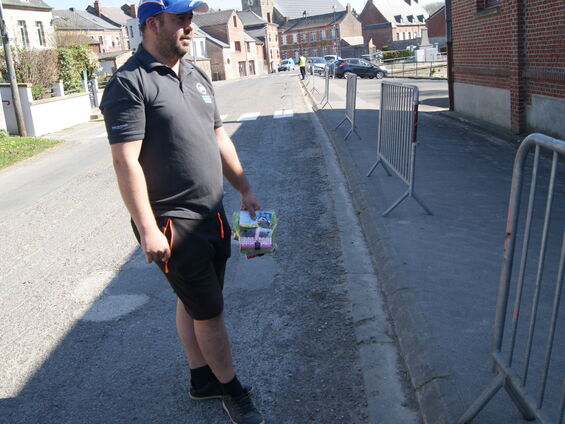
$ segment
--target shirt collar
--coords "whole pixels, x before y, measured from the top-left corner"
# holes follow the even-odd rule
[[[140,44],[134,56],[145,66],[148,71],[154,68],[159,67],[165,67],[171,69],[157,60]],[[183,57],[180,61],[180,71],[181,77],[188,75],[193,71],[194,67],[192,63]]]
[[[166,66],[157,60],[148,52],[144,48],[142,44],[140,44],[134,56],[145,66],[148,71],[156,67],[162,66]]]

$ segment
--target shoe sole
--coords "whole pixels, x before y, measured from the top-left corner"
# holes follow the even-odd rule
[[[232,424],[240,424],[233,420],[228,410],[223,402],[222,403],[223,409],[225,410]],[[265,420],[263,420],[258,424],[266,424]]]
[[[206,400],[218,399],[222,399],[223,397],[223,395],[219,395],[201,396],[193,396],[189,390],[189,395],[190,399],[197,401]],[[251,393],[253,392],[253,388],[254,387],[250,386],[247,391],[247,393]]]

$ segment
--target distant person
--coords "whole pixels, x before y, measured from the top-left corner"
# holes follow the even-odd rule
[[[305,79],[306,71],[306,56],[305,58],[302,54],[299,59],[299,65],[302,78],[303,81]]]
[[[235,374],[229,341],[223,318],[223,287],[226,262],[230,255],[230,228],[223,207],[223,175],[240,194],[242,208],[254,215],[259,206],[239,160],[234,146],[224,128],[217,106],[213,87],[205,73],[184,58],[189,49],[193,35],[193,11],[205,12],[209,9],[205,2],[195,0],[142,0],[137,12],[143,41],[134,55],[109,79],[100,107],[104,116],[119,188],[124,202],[132,218],[133,230],[148,263],[153,262],[159,266],[177,296],[176,327],[189,363],[191,380],[189,395],[194,400],[220,398],[233,424],[263,424],[264,420],[253,404],[250,395],[251,388],[241,384]]]

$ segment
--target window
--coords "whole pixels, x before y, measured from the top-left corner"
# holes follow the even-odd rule
[[[320,33],[320,39],[322,40],[326,40],[326,31],[324,30],[323,29]]]
[[[268,11],[267,14],[267,22],[271,23],[272,22],[271,19],[271,15]]]
[[[250,42],[246,42],[246,49],[249,54],[251,51],[251,44]]]
[[[29,37],[28,35],[26,22],[22,20],[18,20],[17,23],[18,31],[20,36],[20,40],[21,42],[24,47],[29,47]]]
[[[485,4],[484,7],[487,8],[493,7],[497,6],[500,2],[500,0],[485,0]]]
[[[399,34],[397,31],[396,36],[397,41],[400,40],[400,32]]]
[[[201,40],[200,43],[200,51],[201,57],[207,57],[205,45],[205,42]]]
[[[298,37],[297,34],[292,34],[292,41],[295,45],[298,41]]]
[[[310,41],[312,42],[316,41],[316,32],[311,32],[310,35]]]
[[[104,44],[104,38],[101,36],[97,37],[99,38],[99,42],[101,46],[102,45]]]
[[[336,29],[334,28],[332,28],[331,31],[331,39],[336,39],[337,33]]]
[[[42,46],[46,46],[45,34],[44,32],[43,23],[40,21],[36,21],[36,28],[38,36],[39,44]]]
[[[237,27],[237,19],[235,15],[233,17],[233,23],[234,27]]]
[[[241,45],[240,41],[235,41],[234,43],[236,53],[237,52],[241,52]]]

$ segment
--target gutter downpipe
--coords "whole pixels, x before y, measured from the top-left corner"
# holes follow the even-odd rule
[[[447,50],[447,71],[448,93],[448,102],[450,111],[454,111],[454,88],[453,65],[453,59],[452,36],[452,17],[451,0],[445,0],[446,26],[446,36],[447,40],[446,44]]]

